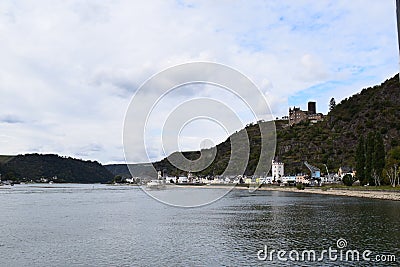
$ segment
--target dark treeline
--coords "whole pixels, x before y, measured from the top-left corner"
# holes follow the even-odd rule
[[[49,180],[53,180],[57,182],[84,183],[98,183],[112,181],[113,176],[106,168],[96,161],[86,161],[69,157],[63,157],[51,154],[44,155],[38,154],[28,154],[11,157],[0,165],[0,172],[2,175],[2,180],[35,181],[42,178]]]

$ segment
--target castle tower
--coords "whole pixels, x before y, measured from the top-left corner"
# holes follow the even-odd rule
[[[308,103],[308,114],[316,114],[316,102],[311,101],[309,102]]]
[[[277,179],[284,176],[284,163],[273,160],[272,161],[272,175],[273,179],[279,180]]]

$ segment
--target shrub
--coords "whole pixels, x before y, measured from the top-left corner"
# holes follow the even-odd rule
[[[297,189],[300,190],[304,190],[305,189],[305,185],[302,183],[297,183],[296,186]]]
[[[342,180],[344,184],[344,185],[348,186],[352,186],[355,181],[352,175],[348,174],[346,174],[343,178],[343,180]]]

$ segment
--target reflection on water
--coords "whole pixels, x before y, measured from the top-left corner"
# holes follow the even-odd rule
[[[100,185],[50,185],[46,188],[34,185],[18,185],[8,189],[0,189],[0,200],[2,204],[0,219],[0,266],[69,266],[73,265],[96,266],[119,266],[123,265],[142,266],[295,266],[294,262],[262,262],[257,259],[257,252],[266,245],[270,248],[287,250],[326,249],[330,246],[335,247],[338,238],[346,238],[349,249],[370,250],[377,253],[395,254],[400,257],[400,202],[297,193],[261,191],[250,193],[246,190],[235,190],[220,200],[208,206],[187,209],[171,207],[158,202],[148,196],[138,188]],[[380,264],[364,262],[350,263],[315,262],[296,263],[305,266],[375,266]],[[215,189],[188,189],[188,195],[195,190],[219,190]],[[398,261],[390,266],[398,266]],[[387,263],[380,266],[391,265]]]

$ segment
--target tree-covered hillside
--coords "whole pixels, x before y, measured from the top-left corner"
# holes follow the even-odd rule
[[[53,177],[57,177],[57,181],[61,182],[80,183],[98,183],[112,181],[113,176],[106,168],[96,161],[85,161],[68,157],[61,157],[57,155],[50,154],[46,155],[34,154],[28,154],[26,155],[20,155],[13,157],[9,157],[0,164],[0,172],[2,175],[2,179],[23,180],[37,180],[41,178],[52,179]]]
[[[306,160],[324,170],[326,169],[323,164],[327,164],[329,170],[336,170],[341,166],[350,166],[355,167],[355,154],[358,140],[362,135],[365,139],[370,132],[379,132],[383,135],[385,151],[389,151],[393,147],[399,145],[400,129],[400,89],[399,76],[398,74],[379,85],[364,89],[360,93],[356,94],[349,98],[342,101],[332,109],[322,122],[315,124],[303,123],[278,130],[277,155],[282,161],[286,163],[287,170],[292,173],[300,171],[302,162]]]

